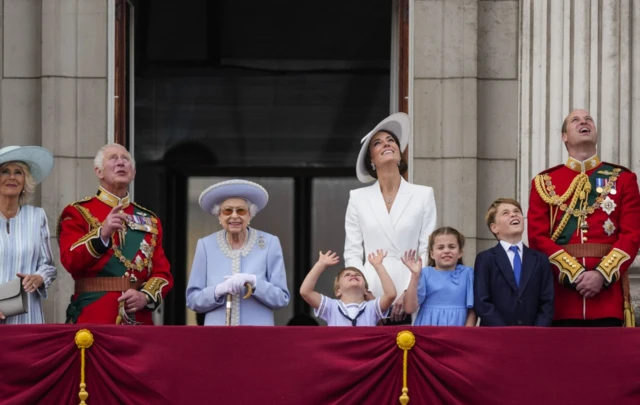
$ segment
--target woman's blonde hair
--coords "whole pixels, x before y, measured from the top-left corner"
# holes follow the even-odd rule
[[[4,163],[0,165],[0,171],[6,167],[11,164],[15,164],[23,171],[25,179],[23,189],[20,194],[19,199],[19,205],[24,205],[29,199],[34,192],[36,187],[36,182],[31,173],[29,166],[25,163],[21,161],[10,161]]]

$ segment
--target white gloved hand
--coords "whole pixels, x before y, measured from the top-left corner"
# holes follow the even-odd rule
[[[227,294],[237,294],[234,291],[232,280],[225,277],[225,281],[216,285],[214,292],[215,296],[215,299],[218,300],[223,296]]]
[[[237,273],[233,275],[225,277],[228,281],[231,281],[234,290],[238,290],[238,293],[242,293],[245,283],[249,283],[252,288],[255,288],[257,280],[256,276],[252,274],[244,273]]]

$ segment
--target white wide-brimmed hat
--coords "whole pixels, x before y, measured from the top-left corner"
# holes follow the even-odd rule
[[[199,203],[201,207],[206,213],[211,214],[214,206],[221,203],[230,198],[242,198],[248,200],[257,206],[258,211],[262,210],[267,204],[269,197],[267,192],[263,187],[256,183],[250,181],[239,179],[234,179],[217,183],[205,189],[201,194],[199,198]]]
[[[357,159],[356,172],[358,180],[363,183],[368,183],[374,181],[376,179],[369,175],[365,166],[365,157],[369,152],[369,143],[372,137],[378,132],[386,130],[391,132],[398,137],[400,144],[400,154],[404,151],[408,143],[410,128],[410,123],[409,116],[404,113],[394,113],[382,121],[361,140],[361,149]]]
[[[8,162],[17,161],[23,162],[28,165],[31,174],[36,183],[40,183],[52,170],[54,162],[54,158],[50,151],[42,147],[36,146],[7,146],[0,149],[0,165]]]

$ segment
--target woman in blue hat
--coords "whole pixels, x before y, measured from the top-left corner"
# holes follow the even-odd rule
[[[290,299],[287,283],[282,250],[279,239],[275,236],[249,227],[250,221],[268,203],[268,193],[261,185],[248,181],[236,179],[217,183],[204,190],[200,195],[199,204],[206,213],[217,216],[223,229],[198,241],[186,293],[187,307],[199,313],[205,313],[205,325],[251,325],[274,326],[273,311],[287,306]]]
[[[47,149],[35,146],[8,146],[0,149],[0,284],[4,284],[20,278],[23,287],[27,294],[27,312],[10,316],[0,312],[0,323],[11,324],[40,324],[45,322],[40,299],[47,298],[47,289],[56,277],[57,271],[53,264],[50,242],[50,237],[46,214],[42,208],[26,205],[26,202],[35,190],[36,185],[42,181],[50,172],[53,166],[53,156]]]

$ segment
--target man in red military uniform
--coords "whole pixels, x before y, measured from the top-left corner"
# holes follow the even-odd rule
[[[67,323],[132,324],[143,324],[152,325],[152,311],[158,307],[174,283],[162,245],[162,228],[159,220],[154,213],[129,200],[128,187],[135,175],[135,163],[127,150],[122,145],[110,144],[100,149],[94,161],[95,172],[101,184],[96,195],[68,205],[61,214],[58,225],[60,255],[62,264],[75,280],[75,291],[67,311]]]
[[[628,298],[628,276],[626,272],[636,256],[640,245],[640,197],[636,175],[624,167],[600,161],[596,153],[597,133],[594,121],[587,111],[577,110],[570,113],[563,123],[562,138],[570,156],[566,164],[557,166],[542,172],[533,180],[528,214],[528,234],[530,247],[549,255],[557,280],[555,292],[554,326],[610,326],[633,325],[633,317]]]

